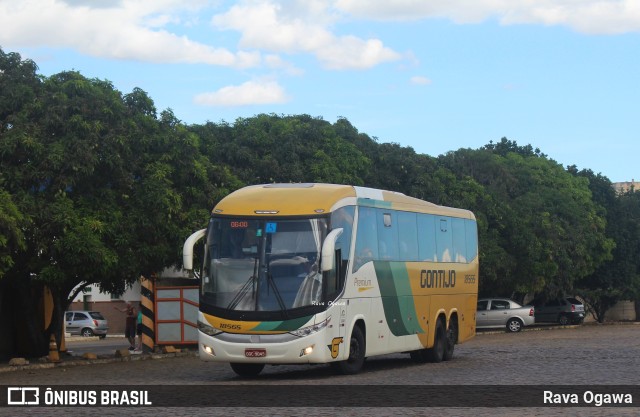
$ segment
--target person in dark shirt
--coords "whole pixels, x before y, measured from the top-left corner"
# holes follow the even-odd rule
[[[130,302],[126,302],[125,307],[121,309],[116,307],[113,308],[119,311],[126,313],[125,330],[125,336],[128,340],[130,344],[129,350],[132,351],[135,349],[136,325],[136,310],[134,306]]]

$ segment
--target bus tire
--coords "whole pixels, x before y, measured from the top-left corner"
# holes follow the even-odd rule
[[[262,371],[266,364],[250,363],[230,363],[232,370],[238,375],[242,377],[253,377],[258,375]]]
[[[446,340],[444,352],[443,356],[443,360],[446,361],[451,360],[453,357],[455,345],[457,343],[458,333],[457,318],[451,318],[450,323],[448,329],[446,333]]]
[[[445,327],[443,324],[443,320],[439,319],[437,322],[436,327],[434,338],[434,343],[433,347],[426,350],[426,356],[428,361],[434,363],[438,363],[442,361],[444,357],[446,348],[446,336]]]
[[[355,325],[350,338],[349,351],[349,356],[347,360],[337,362],[335,367],[338,371],[340,373],[344,375],[349,375],[358,373],[361,369],[365,360],[366,346],[365,337],[359,325]]]

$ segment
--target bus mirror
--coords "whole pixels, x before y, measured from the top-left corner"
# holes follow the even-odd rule
[[[193,248],[196,242],[202,238],[203,238],[206,232],[206,229],[202,229],[192,234],[192,235],[187,238],[183,246],[183,268],[186,270],[193,270]]]
[[[335,245],[338,238],[343,232],[343,228],[338,228],[331,231],[327,236],[322,247],[322,252],[321,267],[323,272],[330,271],[334,267],[335,261]]]

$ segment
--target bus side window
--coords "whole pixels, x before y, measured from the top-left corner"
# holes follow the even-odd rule
[[[418,214],[418,245],[419,251],[418,255],[420,261],[438,261],[436,245],[435,230],[435,216],[428,214]]]
[[[477,225],[476,221],[469,219],[465,219],[465,225],[466,233],[465,231],[466,243],[466,256],[467,262],[473,261],[477,256],[478,249],[477,238]]]
[[[450,218],[438,216],[438,228],[436,232],[436,240],[438,260],[440,262],[451,262],[455,261],[453,258],[453,245],[452,230],[450,226]]]
[[[344,232],[337,238],[335,249],[341,255],[335,259],[340,261],[336,272],[332,270],[329,274],[327,285],[327,295],[328,301],[333,300],[341,292],[345,279],[351,244],[353,225],[353,221],[355,213],[355,206],[346,206],[336,210],[331,216],[330,229],[342,228]]]
[[[399,249],[399,260],[404,261],[419,261],[418,250],[418,240],[417,217],[417,213],[402,212],[398,212],[397,221],[398,227]]]
[[[378,234],[375,209],[370,207],[358,207],[358,225],[356,241],[356,245],[354,259],[353,272],[357,271],[360,267],[370,261],[378,259]]]
[[[396,213],[384,210],[377,210],[378,252],[378,259],[386,261],[395,261],[399,260],[398,251],[398,230],[396,218]]]
[[[466,236],[465,219],[459,218],[451,218],[452,232],[452,257],[454,262],[462,263],[466,263],[467,261]]]

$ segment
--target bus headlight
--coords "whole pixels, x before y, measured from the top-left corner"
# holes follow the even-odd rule
[[[300,357],[307,356],[305,355],[309,355],[313,352],[315,345],[311,345],[301,350],[300,355]]]
[[[298,337],[304,337],[319,331],[326,327],[330,321],[331,317],[329,317],[323,321],[319,323],[289,332],[289,333]]]
[[[222,333],[222,331],[215,328],[210,325],[199,320],[197,322],[197,326],[200,331],[210,336],[214,336],[218,334]]]

